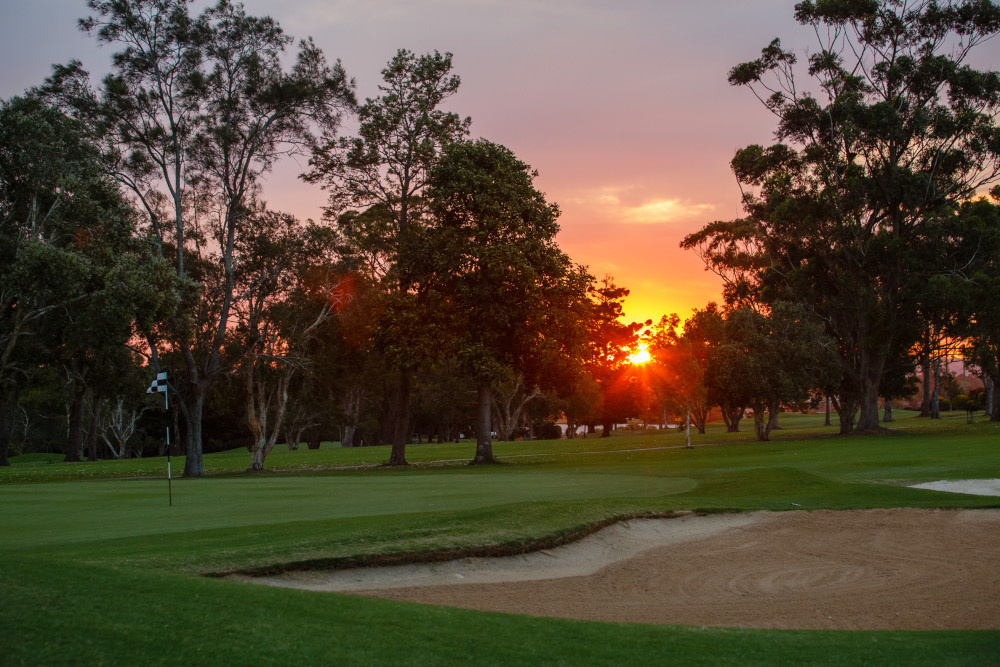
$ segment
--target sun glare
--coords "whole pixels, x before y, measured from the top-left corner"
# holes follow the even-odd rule
[[[634,365],[639,365],[651,361],[651,356],[647,348],[643,345],[635,352],[629,356],[628,361]]]

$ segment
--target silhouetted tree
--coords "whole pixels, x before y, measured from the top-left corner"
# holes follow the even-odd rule
[[[794,9],[797,21],[812,28],[819,44],[809,59],[810,86],[798,77],[797,57],[776,39],[755,60],[738,65],[730,71],[729,83],[749,87],[778,118],[777,145],[744,147],[731,163],[744,195],[745,219],[715,222],[685,239],[681,246],[698,250],[708,265],[727,277],[727,295],[757,298],[769,303],[782,299],[804,304],[837,341],[844,376],[839,397],[843,431],[860,407],[859,432],[878,430],[879,385],[889,356],[912,345],[921,292],[931,277],[953,267],[931,260],[933,247],[942,244],[935,221],[953,214],[958,203],[1000,176],[1000,131],[993,120],[1000,109],[1000,75],[974,69],[966,63],[971,52],[1000,31],[1000,8],[987,1],[905,3],[894,0],[799,2]]]

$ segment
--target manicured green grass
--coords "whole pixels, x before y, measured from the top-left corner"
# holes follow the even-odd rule
[[[74,479],[99,479],[167,476],[167,462],[165,457],[74,463],[64,463],[62,454],[35,453],[11,458],[12,467],[0,469],[0,484],[39,481],[60,481]],[[533,458],[549,455],[557,456],[634,449],[655,449],[684,446],[683,429],[671,429],[661,432],[647,431],[639,433],[615,430],[611,438],[602,438],[596,433],[584,438],[528,442],[494,442],[495,454],[502,459]],[[279,445],[264,462],[268,471],[312,473],[347,468],[381,465],[389,458],[390,447],[341,448],[338,443],[324,443],[320,450],[301,449],[290,451]],[[475,443],[467,440],[459,443],[427,444],[412,445],[407,448],[407,461],[416,464],[463,464],[473,456]],[[782,414],[780,419],[783,429],[771,433],[774,441],[837,433],[837,426],[823,427],[823,415]],[[204,467],[207,475],[238,474],[245,472],[251,457],[244,448],[205,456]],[[710,423],[704,436],[693,432],[692,441],[695,446],[755,441],[752,422],[746,419],[741,433],[726,433],[722,423]],[[913,420],[914,412],[897,411],[897,426],[906,429],[930,425],[941,428],[949,421]],[[175,477],[183,473],[184,457],[173,457],[172,472]]]
[[[207,479],[173,481],[174,506],[167,506],[167,480],[141,478],[164,460],[69,464],[22,460],[0,474],[0,556],[0,638],[4,664],[135,663],[245,664],[363,662],[528,664],[677,662],[687,664],[807,663],[990,664],[1000,660],[1000,632],[788,632],[617,625],[499,615],[245,585],[193,575],[449,549],[461,550],[496,545],[517,551],[542,538],[560,538],[612,517],[683,510],[724,511],[886,507],[1000,507],[1000,498],[941,493],[904,486],[928,480],[1000,477],[1000,429],[997,424],[904,419],[894,435],[841,438],[817,416],[786,415],[774,442],[755,443],[751,433],[727,434],[714,427],[685,450],[681,433],[523,443],[497,443],[506,466],[467,467],[471,444],[419,445],[408,449],[408,459],[425,463],[405,469],[343,467],[378,463],[386,454],[377,448],[277,451],[267,460],[272,473],[239,474],[248,461],[245,450],[206,456]]]

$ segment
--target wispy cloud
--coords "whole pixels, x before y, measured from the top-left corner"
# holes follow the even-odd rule
[[[592,215],[598,216],[608,222],[616,222],[634,224],[666,224],[678,222],[686,222],[709,215],[715,210],[715,205],[699,203],[677,197],[642,196],[629,187],[615,187],[611,186],[588,191],[565,200],[566,205],[589,209]]]

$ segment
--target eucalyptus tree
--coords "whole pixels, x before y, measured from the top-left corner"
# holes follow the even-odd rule
[[[39,337],[44,322],[87,295],[83,288],[89,265],[77,251],[77,229],[86,230],[88,224],[122,224],[127,215],[112,183],[102,174],[95,149],[86,142],[79,124],[33,98],[15,98],[0,107],[0,465],[6,465],[10,425],[15,414],[18,391],[49,351]]]
[[[452,74],[451,53],[419,55],[400,49],[383,70],[379,96],[367,99],[358,108],[359,126],[357,136],[339,136],[336,126],[326,129],[323,142],[314,147],[306,180],[321,184],[331,192],[326,215],[343,231],[350,252],[366,261],[371,277],[381,283],[384,290],[391,295],[390,319],[383,328],[384,350],[397,372],[389,414],[393,416],[391,465],[405,465],[405,446],[409,428],[411,374],[423,357],[414,327],[392,327],[392,323],[421,319],[414,292],[425,277],[415,271],[412,260],[426,225],[426,198],[422,195],[442,147],[466,137],[471,120],[440,108],[444,101],[458,90],[460,78]]]
[[[960,292],[965,305],[962,334],[965,342],[962,351],[962,355],[980,368],[986,387],[986,393],[991,402],[986,407],[992,421],[1000,421],[1000,352],[1000,311],[997,307],[997,296],[1000,291],[1000,204],[1000,187],[993,190],[995,202],[990,202],[984,199],[967,203],[959,214],[966,224],[968,243],[979,248],[979,261],[962,274],[955,272],[955,280],[960,284]]]
[[[583,302],[589,277],[556,246],[558,207],[547,202],[532,182],[538,174],[505,147],[481,139],[474,142],[456,142],[445,147],[440,159],[430,173],[428,196],[435,220],[420,256],[430,274],[436,276],[435,285],[444,295],[454,322],[454,355],[477,388],[477,448],[472,464],[495,463],[490,433],[494,383],[522,372],[528,385],[539,383],[544,367],[562,356],[572,356],[572,338],[564,337],[555,319],[568,308]]]
[[[113,57],[112,73],[104,79],[99,95],[90,90],[80,63],[58,68],[43,91],[76,111],[106,148],[106,161],[143,209],[164,254],[173,253],[178,276],[198,279],[201,293],[186,302],[185,314],[163,330],[166,344],[179,352],[184,367],[176,382],[188,437],[184,476],[202,476],[202,418],[206,393],[222,369],[222,350],[229,332],[234,298],[235,241],[252,219],[252,204],[264,176],[282,156],[302,150],[311,142],[311,126],[336,127],[342,113],[354,105],[353,87],[339,62],[331,67],[311,40],[300,41],[292,66],[286,70],[281,62],[292,41],[272,18],[247,16],[241,4],[221,0],[197,16],[190,15],[190,0],[88,0],[93,15],[81,21],[81,28],[105,44],[120,47]],[[155,365],[157,341],[150,340]]]
[[[82,444],[82,414],[84,397],[94,386],[88,376],[105,375],[105,388],[113,388],[113,378],[125,375],[133,360],[126,347],[136,337],[151,329],[156,319],[169,314],[177,302],[177,287],[168,268],[145,241],[136,236],[134,213],[104,169],[97,149],[89,140],[83,125],[35,98],[15,98],[0,108],[0,355],[0,389],[4,414],[12,410],[18,387],[34,370],[44,365],[64,368],[71,387],[69,460],[78,460]],[[6,452],[6,440],[1,434],[4,460]]]
[[[821,324],[811,320],[806,310],[800,306],[784,302],[776,302],[765,314],[745,307],[732,311],[725,318],[725,343],[719,347],[736,353],[715,357],[716,364],[735,361],[737,372],[728,373],[735,390],[746,397],[747,403],[754,411],[755,430],[758,440],[767,441],[780,405],[803,401],[814,387],[827,385],[836,379],[838,368],[835,342],[824,332]]]
[[[681,246],[698,249],[709,266],[728,278],[727,294],[755,296],[768,303],[782,298],[805,305],[837,341],[843,374],[840,395],[842,427],[847,426],[859,407],[858,432],[878,430],[879,384],[891,353],[909,347],[919,312],[919,294],[933,274],[947,270],[925,250],[946,241],[929,232],[926,222],[951,214],[958,203],[1000,176],[1000,133],[994,119],[1000,108],[1000,75],[969,66],[970,55],[1000,31],[1000,7],[985,1],[828,0],[796,4],[795,19],[812,29],[818,44],[809,57],[807,81],[803,81],[795,54],[775,39],[757,59],[732,68],[729,83],[748,87],[777,118],[776,145],[751,146],[738,151],[731,165],[742,189],[746,218],[715,222],[685,239]]]
[[[307,373],[311,364],[309,343],[321,334],[325,323],[352,299],[351,281],[346,276],[336,250],[336,236],[330,228],[313,225],[302,226],[293,216],[259,210],[253,215],[254,222],[238,240],[235,272],[236,284],[244,297],[236,301],[235,316],[237,320],[234,343],[239,345],[238,364],[245,391],[246,420],[252,436],[250,471],[263,470],[265,458],[273,448],[279,436],[285,434],[284,424],[289,406],[291,384],[296,377]]]
[[[751,400],[750,392],[743,381],[750,372],[749,358],[727,339],[714,350],[708,361],[704,376],[708,400],[720,408],[727,432],[739,432],[739,425]]]

